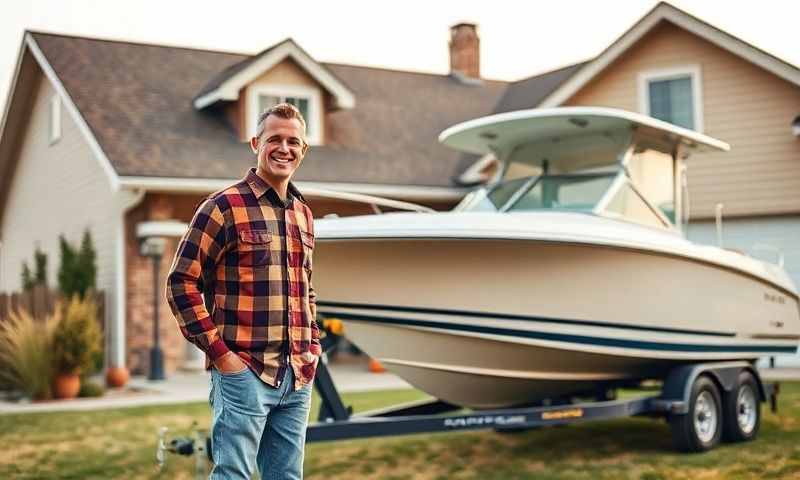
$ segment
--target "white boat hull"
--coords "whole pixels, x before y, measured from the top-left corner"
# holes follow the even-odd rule
[[[657,377],[675,363],[743,359],[796,352],[800,331],[797,297],[793,292],[742,271],[662,253],[594,244],[527,240],[428,238],[327,239],[319,234],[314,261],[314,281],[321,315],[344,319],[346,335],[361,348],[410,383],[436,397],[455,404],[478,408],[513,406],[591,389],[604,382]]]

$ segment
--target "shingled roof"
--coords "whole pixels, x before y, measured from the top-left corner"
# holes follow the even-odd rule
[[[197,111],[191,100],[217,78],[245,65],[251,56],[203,50],[83,38],[41,33],[31,34],[78,108],[117,173],[125,176],[228,179],[239,177],[253,162],[252,155],[225,121],[223,113],[213,108]],[[536,77],[519,82],[510,88],[507,82],[485,80],[478,85],[465,84],[450,76],[325,63],[321,64],[355,93],[356,108],[328,113],[327,122],[330,127],[325,145],[312,147],[297,175],[297,180],[396,185],[455,186],[455,178],[476,159],[443,148],[437,141],[438,133],[456,123],[491,113],[501,106],[504,110],[534,106],[536,102],[525,93],[538,90]],[[552,73],[543,76],[548,90],[554,88],[554,79]]]
[[[587,63],[585,62],[575,64],[542,74],[537,75],[521,80],[515,82],[509,85],[505,93],[495,108],[494,113],[499,113],[516,110],[534,108],[549,94]]]

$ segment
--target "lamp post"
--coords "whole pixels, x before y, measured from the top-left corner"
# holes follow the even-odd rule
[[[145,237],[141,243],[141,255],[152,258],[153,272],[153,343],[150,352],[150,372],[148,378],[150,380],[165,380],[163,364],[163,353],[160,347],[159,338],[159,272],[161,260],[166,247],[166,239],[162,237]]]

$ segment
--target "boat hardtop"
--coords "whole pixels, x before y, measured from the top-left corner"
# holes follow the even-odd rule
[[[457,124],[443,131],[438,138],[442,144],[459,151],[480,155],[507,151],[521,144],[535,141],[541,139],[562,138],[572,136],[585,136],[595,134],[636,129],[649,133],[656,133],[663,136],[671,142],[677,142],[696,150],[717,150],[728,151],[731,147],[726,143],[703,134],[668,123],[645,115],[618,109],[602,107],[561,107],[557,108],[520,110],[487,116]]]

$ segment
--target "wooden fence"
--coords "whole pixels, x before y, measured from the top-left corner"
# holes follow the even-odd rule
[[[0,322],[5,321],[9,317],[9,313],[18,311],[23,309],[32,314],[35,319],[43,319],[54,311],[55,305],[60,301],[66,301],[60,293],[43,286],[36,286],[29,291],[14,293],[10,294],[6,293],[0,293]],[[98,306],[98,317],[102,328],[105,315],[105,296],[103,291],[94,292],[95,301]]]

